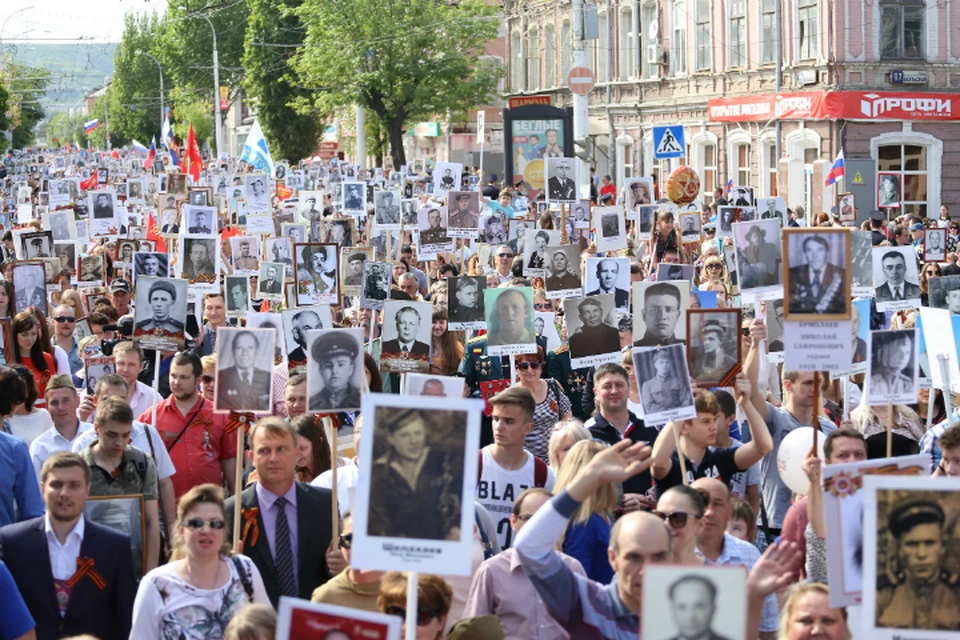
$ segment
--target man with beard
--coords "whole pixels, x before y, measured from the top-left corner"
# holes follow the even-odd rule
[[[675,335],[676,326],[681,314],[681,295],[679,290],[675,285],[667,283],[656,283],[649,286],[644,293],[644,303],[641,315],[646,328],[644,336],[640,340],[635,342],[634,346],[646,347],[651,346],[663,346],[682,342]]]
[[[603,323],[603,309],[601,303],[596,298],[586,297],[577,306],[579,318],[582,324],[579,330],[568,338],[572,357],[578,358],[619,351],[620,347],[619,333],[617,329]]]
[[[310,396],[308,407],[309,412],[334,411],[359,408],[361,394],[353,380],[355,373],[358,346],[351,335],[338,332],[331,332],[319,336],[314,342],[311,348],[311,353],[323,384],[322,389]]]

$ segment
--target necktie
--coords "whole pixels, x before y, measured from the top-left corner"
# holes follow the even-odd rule
[[[406,357],[407,356],[409,355],[409,351],[407,346],[403,344],[402,349],[402,355]]]
[[[245,372],[241,374],[242,382],[243,380],[244,385],[249,385],[250,381],[249,378],[249,373]]]
[[[296,597],[297,591],[294,580],[293,556],[292,552],[289,527],[285,507],[288,501],[285,497],[279,497],[274,504],[277,511],[275,529],[275,566],[279,582],[281,595]]]
[[[813,291],[814,297],[819,297],[820,292],[821,288],[821,270],[815,270],[814,273]]]
[[[903,299],[902,297],[901,288],[902,287],[898,286],[896,287],[895,288],[895,294],[894,299],[898,301]]]

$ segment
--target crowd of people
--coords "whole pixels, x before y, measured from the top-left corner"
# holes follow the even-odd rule
[[[569,345],[591,340],[587,325],[569,336],[562,301],[548,296],[543,277],[528,274],[543,246],[524,256],[523,236],[486,245],[461,237],[426,261],[415,224],[378,243],[374,204],[350,225],[335,198],[297,202],[295,191],[274,184],[269,211],[280,237],[281,225],[302,223],[303,238],[322,243],[335,222],[343,284],[362,284],[346,250],[372,246],[376,260],[390,263],[388,299],[430,303],[433,317],[415,319],[430,326],[429,343],[408,339],[430,361],[422,395],[444,395],[444,379],[459,377],[463,395],[486,399],[488,410],[482,421],[470,576],[418,575],[417,612],[407,611],[407,575],[353,567],[353,492],[361,476],[360,440],[372,426],[359,411],[307,412],[357,404],[362,392],[350,383],[312,396],[301,365],[314,361],[346,368],[355,352],[329,341],[310,352],[305,333],[314,328],[359,328],[364,332],[364,393],[401,393],[403,374],[379,371],[384,330],[394,319],[348,295],[329,307],[332,327],[311,311],[294,318],[286,348],[256,369],[269,371],[272,412],[256,417],[239,448],[235,420],[216,410],[218,330],[247,325],[249,315],[229,313],[225,276],[256,269],[249,240],[234,257],[230,239],[244,234],[231,188],[257,172],[235,160],[214,162],[189,183],[219,215],[220,272],[194,291],[187,322],[145,329],[186,333],[180,350],[145,350],[135,336],[136,272],[116,256],[121,239],[149,240],[148,256],[166,252],[165,270],[184,260],[178,240],[210,232],[188,228],[181,205],[193,199],[177,193],[171,223],[158,229],[167,193],[160,182],[116,211],[124,227],[96,237],[87,233],[86,194],[140,180],[157,181],[168,168],[142,169],[142,156],[33,149],[5,159],[0,309],[4,364],[0,378],[0,640],[204,638],[273,639],[281,596],[416,619],[417,640],[520,638],[636,638],[644,624],[645,568],[655,564],[744,567],[747,638],[850,638],[847,611],[830,605],[820,466],[885,456],[869,444],[889,418],[861,402],[862,374],[848,384],[784,368],[769,360],[768,324],[747,305],[739,332],[741,370],[724,389],[692,383],[694,418],[648,425],[643,412],[672,389],[635,371],[634,351],[672,345],[680,311],[656,307],[656,288],[641,301],[615,285],[620,263],[600,260],[595,294],[614,298],[619,355],[597,366],[574,368]],[[483,227],[492,213],[541,231],[560,231],[561,244],[579,247],[581,282],[591,258],[627,259],[630,283],[655,281],[659,265],[693,265],[692,292],[689,307],[740,307],[737,260],[729,260],[731,238],[716,238],[725,192],[710,194],[700,211],[702,236],[696,244],[682,240],[675,207],[662,200],[648,232],[626,211],[627,249],[602,255],[590,234],[524,184],[511,185],[466,167],[461,188],[481,192]],[[942,391],[926,389],[912,405],[894,406],[898,454],[929,453],[933,476],[960,476],[960,427],[951,427]],[[902,547],[902,582],[877,595],[893,627],[957,630],[957,617],[937,612],[960,604],[960,596]],[[868,220],[875,245],[921,244],[926,226],[948,229],[945,264],[928,263],[922,283],[955,272],[960,225],[944,209],[941,219]],[[668,616],[685,640],[722,637],[710,627],[723,615],[715,588],[694,581],[671,588]],[[450,329],[450,321],[483,323],[477,282],[460,276],[481,276],[489,289],[533,288],[533,310],[524,296],[501,296],[496,304],[545,315],[508,340],[506,314],[496,332]],[[70,240],[56,242],[45,287],[14,276],[16,266],[31,262],[18,245],[22,234],[47,231],[55,212],[72,211]],[[802,498],[785,485],[776,457],[785,435],[814,424],[826,435],[823,461],[812,451],[803,462],[810,493]],[[897,541],[934,524],[938,550],[956,535],[940,505],[913,504],[885,515]],[[399,182],[420,207],[444,207],[429,188],[431,177],[349,169],[376,190]],[[258,287],[258,275],[249,275],[249,314],[296,307],[296,290]],[[314,190],[335,191],[348,166],[320,163],[297,168]],[[591,176],[589,206],[624,200],[608,176]],[[915,326],[917,309],[893,314],[871,313],[872,328]],[[79,258],[100,257],[104,273],[93,287],[78,281]],[[528,331],[537,346],[514,356],[489,355],[490,348],[523,339]],[[807,218],[794,209],[783,225],[839,226],[831,213]],[[401,499],[386,507],[422,525],[439,514],[417,511]],[[411,485],[398,463],[390,496],[432,489]],[[760,232],[748,236],[753,263],[769,262]],[[51,203],[52,182],[73,184],[70,204]],[[634,309],[641,309],[647,334],[634,338]],[[435,462],[425,453],[409,462],[431,473]],[[700,364],[720,370],[722,362],[705,350]],[[165,312],[178,294],[172,287],[156,307]],[[339,531],[331,523],[335,475]],[[717,339],[728,337],[724,328],[703,330]],[[673,322],[664,333],[653,317]]]

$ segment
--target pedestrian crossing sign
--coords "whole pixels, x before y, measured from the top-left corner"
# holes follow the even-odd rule
[[[676,125],[653,127],[653,140],[655,148],[654,156],[656,159],[673,158],[678,158],[686,156],[683,125]]]

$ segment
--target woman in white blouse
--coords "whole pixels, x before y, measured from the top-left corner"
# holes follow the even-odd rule
[[[149,572],[140,583],[134,606],[130,640],[150,640],[168,638],[222,640],[226,626],[237,612],[249,603],[270,604],[259,572],[248,556],[232,555],[229,543],[225,538],[226,528],[223,490],[214,484],[205,484],[193,487],[179,501],[177,533],[172,561]]]

